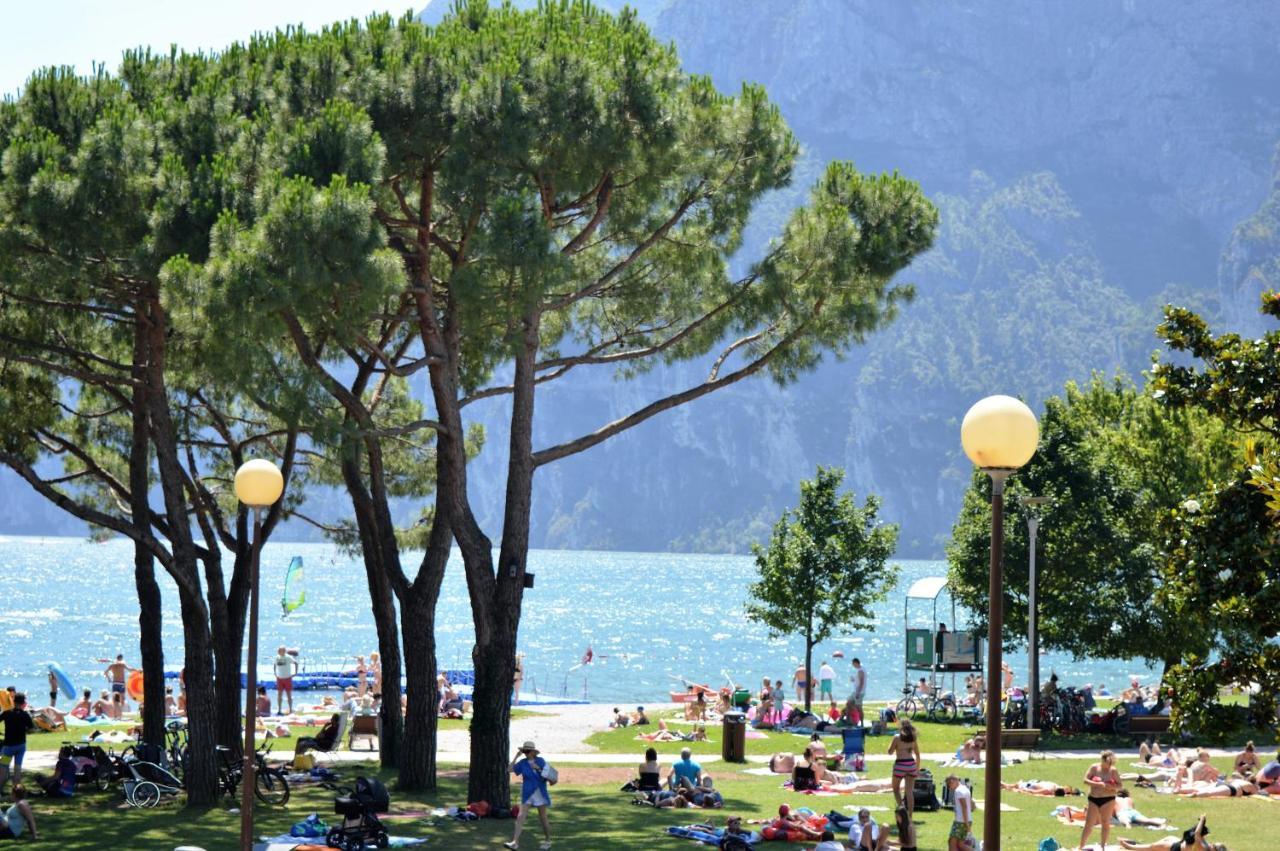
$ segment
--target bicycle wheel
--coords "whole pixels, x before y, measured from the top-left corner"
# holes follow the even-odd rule
[[[953,699],[949,698],[944,698],[934,702],[930,708],[929,716],[931,720],[940,720],[945,722],[954,721],[957,716],[957,708]]]
[[[907,697],[899,701],[896,708],[896,712],[899,718],[906,716],[914,717],[917,711],[917,706],[916,702],[913,698]]]
[[[290,790],[288,782],[283,772],[277,769],[261,769],[255,773],[255,794],[258,799],[269,806],[283,806],[288,802],[290,795]]]
[[[139,808],[153,808],[158,804],[161,798],[161,792],[157,784],[149,781],[141,781],[133,787],[130,803]]]

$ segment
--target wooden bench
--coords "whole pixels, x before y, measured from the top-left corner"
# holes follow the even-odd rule
[[[357,715],[352,717],[348,734],[348,749],[354,750],[354,743],[359,737],[370,742],[369,751],[380,749],[380,718],[376,715]]]
[[[1001,729],[1001,749],[1035,750],[1039,744],[1040,730],[1036,729]]]
[[[1140,715],[1136,716],[1125,714],[1122,722],[1119,716],[1116,720],[1117,733],[1121,735],[1127,735],[1137,739],[1169,733],[1170,727],[1170,717],[1165,715]]]

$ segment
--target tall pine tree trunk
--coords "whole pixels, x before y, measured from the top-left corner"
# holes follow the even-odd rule
[[[165,690],[162,627],[162,600],[159,586],[155,578],[154,556],[141,542],[134,542],[135,584],[139,602],[139,645],[144,694],[142,711],[143,741],[162,745],[165,740]],[[133,360],[134,385],[131,403],[132,425],[129,468],[130,510],[134,525],[145,530],[150,523],[149,483],[150,457],[145,375],[147,337],[141,311],[135,313],[135,330]]]
[[[169,409],[164,371],[167,322],[157,294],[153,291],[147,301],[148,312],[146,330],[147,351],[146,372],[147,404],[151,438],[160,480],[172,549],[171,572],[178,589],[184,626],[185,674],[190,761],[184,778],[189,806],[200,807],[215,803],[219,796],[215,744],[215,712],[212,652],[208,610],[203,597],[184,478],[178,456],[177,430]]]
[[[438,705],[437,668],[435,654],[434,623],[435,595],[411,593],[400,597],[407,691],[407,709],[404,720],[404,738],[401,749],[398,782],[399,787],[406,790],[432,790],[436,788],[437,776],[436,744],[438,723]]]
[[[467,509],[455,531],[467,568],[472,594],[477,640],[472,656],[476,679],[471,737],[471,764],[469,778],[469,800],[508,803],[510,796],[510,704],[528,549],[534,467],[532,448],[535,359],[538,343],[538,320],[532,313],[523,320],[523,345],[516,355],[513,382],[511,425],[503,533],[496,575],[488,546]]]
[[[341,468],[345,484],[352,501],[370,595],[372,613],[378,638],[383,697],[380,713],[380,763],[385,768],[398,767],[404,734],[404,718],[400,702],[402,663],[399,632],[390,576],[400,570],[399,551],[394,528],[382,528],[381,518],[391,519],[389,507],[375,508],[373,493],[385,495],[385,486],[367,489],[361,475],[357,446],[349,442],[343,449]],[[380,465],[370,464],[374,469],[381,470]]]

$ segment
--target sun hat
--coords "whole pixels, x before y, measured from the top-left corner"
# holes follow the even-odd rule
[[[538,750],[535,744],[532,740],[526,740],[523,744],[520,749],[522,752],[527,751],[533,751],[537,752]]]

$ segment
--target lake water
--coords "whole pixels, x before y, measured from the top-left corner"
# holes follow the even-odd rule
[[[744,556],[558,551],[533,551],[527,560],[537,586],[526,594],[519,646],[526,658],[524,690],[604,702],[663,702],[680,677],[719,686],[727,675],[755,689],[765,674],[789,682],[804,649],[800,638],[773,638],[742,615],[747,585],[756,578],[753,560]],[[101,659],[123,653],[130,664],[138,664],[136,598],[133,585],[132,544],[121,539],[99,544],[72,538],[0,538],[0,687],[13,684],[45,701],[44,663],[59,660],[79,687],[103,687]],[[352,665],[354,656],[377,649],[363,565],[328,544],[269,543],[262,553],[260,631],[264,666],[280,643],[300,648],[305,669],[322,670]],[[869,672],[869,697],[892,698],[903,684],[904,590],[918,577],[946,574],[943,561],[906,561],[899,586],[879,608],[876,631],[843,636],[815,648],[814,664],[840,649],[846,660],[834,660],[847,692],[848,659],[858,655]],[[438,662],[446,668],[469,668],[474,634],[460,560],[448,569],[437,615]],[[1079,661],[1048,653],[1041,661],[1043,676],[1055,669],[1066,683],[1103,682],[1114,687],[1131,675],[1152,676],[1145,664],[1134,661]],[[181,625],[175,590],[158,567],[164,596],[166,667],[181,667]],[[304,557],[306,604],[283,620],[280,604],[285,569],[294,554]],[[911,602],[912,626],[927,626],[933,610],[927,601]],[[1020,683],[1026,672],[1025,648],[1008,654]],[[939,619],[952,624],[950,602],[944,594],[939,606]],[[579,664],[588,646],[595,653],[591,665]]]

